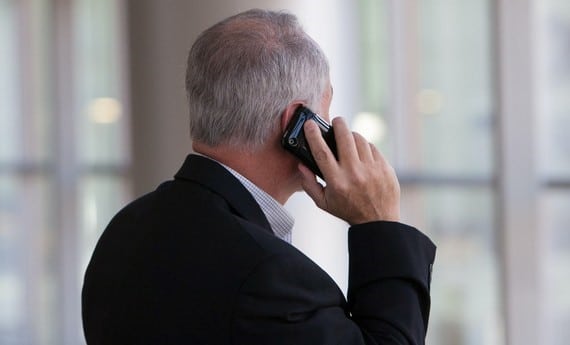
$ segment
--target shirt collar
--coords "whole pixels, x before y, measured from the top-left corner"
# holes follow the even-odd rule
[[[197,153],[197,154],[205,157],[217,162],[225,168],[241,182],[244,186],[252,195],[260,207],[267,219],[275,235],[286,242],[291,243],[292,237],[292,231],[294,224],[294,219],[290,213],[276,200],[271,196],[245,177],[226,165],[210,157]]]

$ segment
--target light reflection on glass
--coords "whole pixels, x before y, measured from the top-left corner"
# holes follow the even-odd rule
[[[113,98],[107,97],[103,98],[98,98],[91,101],[88,106],[87,111],[89,119],[95,123],[102,124],[110,124],[114,123],[118,121],[122,114],[122,109],[121,105],[119,101]]]
[[[354,131],[359,133],[370,142],[376,144],[383,142],[385,139],[387,131],[387,127],[385,122],[383,118],[378,114],[367,112],[357,113],[352,122],[352,128]]]

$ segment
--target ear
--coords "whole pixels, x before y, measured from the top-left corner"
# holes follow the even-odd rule
[[[299,101],[295,101],[295,102],[290,103],[284,110],[281,114],[280,122],[281,128],[281,132],[284,132],[294,113],[296,109],[300,106],[305,104]]]

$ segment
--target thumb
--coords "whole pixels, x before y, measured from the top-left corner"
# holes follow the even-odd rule
[[[315,203],[318,207],[322,208],[325,199],[324,194],[324,189],[322,185],[318,183],[315,176],[313,172],[301,163],[298,166],[302,179],[301,183],[304,190]]]

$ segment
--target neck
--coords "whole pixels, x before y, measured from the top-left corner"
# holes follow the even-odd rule
[[[209,157],[233,169],[270,195],[281,204],[284,204],[292,194],[300,189],[300,180],[298,174],[296,160],[278,145],[264,147],[255,151],[249,151],[241,150],[229,145],[210,146],[199,142],[193,142],[193,147],[194,151]]]

